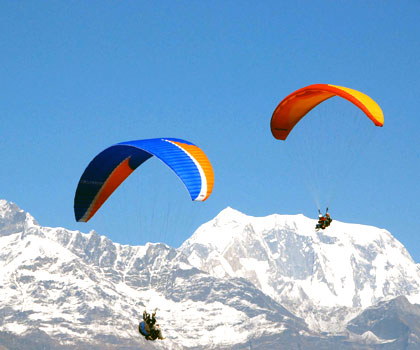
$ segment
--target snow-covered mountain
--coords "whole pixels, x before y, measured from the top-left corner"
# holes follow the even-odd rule
[[[162,244],[148,244],[144,246],[119,245],[94,232],[87,234],[62,228],[40,227],[33,217],[10,202],[0,199],[0,349],[127,349],[158,348],[173,349],[290,349],[378,349],[385,344],[392,350],[404,349],[394,346],[410,336],[411,344],[420,348],[420,333],[415,327],[396,339],[385,339],[368,326],[360,313],[367,307],[400,295],[407,295],[411,303],[417,303],[420,281],[419,266],[414,263],[402,245],[386,231],[371,227],[334,222],[325,232],[314,232],[314,221],[301,215],[289,216],[274,215],[264,218],[249,217],[228,207],[213,220],[203,225],[177,250]],[[146,306],[149,310],[158,307],[158,320],[164,327],[165,342],[150,343],[138,335],[137,328],[140,315]],[[385,319],[394,320],[387,304],[379,304],[376,319],[382,308]],[[332,319],[342,319],[339,327],[332,327]],[[410,303],[406,304],[396,303],[404,311]],[[346,322],[353,315],[357,317],[346,327]],[[328,331],[329,335],[318,333],[318,329]],[[407,319],[416,319],[417,314],[410,314]]]
[[[395,348],[397,346],[402,349],[420,349],[418,337],[420,333],[420,305],[412,305],[405,296],[401,296],[389,301],[383,301],[374,306],[370,307],[348,324],[347,329],[352,332],[352,338],[359,336],[369,339],[374,343],[382,343],[384,348],[386,346]]]
[[[314,228],[317,221],[301,215],[272,215],[265,217],[250,217],[231,208],[221,211],[215,219],[202,225],[181,247],[190,264],[216,277],[242,277],[252,282],[255,286],[299,316],[305,319],[312,329],[331,332],[343,330],[347,322],[362,310],[375,304],[380,301],[394,298],[401,295],[410,296],[412,302],[420,303],[420,265],[415,263],[403,245],[386,230],[364,225],[350,224],[334,221],[329,228],[317,232]]]
[[[296,317],[244,279],[218,279],[189,265],[178,251],[163,244],[149,244],[135,247],[116,244],[94,232],[87,234],[62,228],[40,227],[31,216],[18,208],[16,204],[0,201],[1,221],[3,228],[8,227],[10,231],[3,230],[0,240],[0,331],[24,336],[40,331],[63,345],[90,344],[101,346],[124,345],[127,350],[147,344],[137,332],[138,320],[145,307],[151,308],[159,307],[158,317],[165,326],[164,332],[168,339],[165,344],[153,343],[154,347],[162,346],[175,349],[186,347],[230,347],[234,344],[246,343],[249,339],[289,332],[285,339],[299,337],[298,332],[306,332],[307,328],[303,320]],[[257,319],[259,327],[254,326]]]

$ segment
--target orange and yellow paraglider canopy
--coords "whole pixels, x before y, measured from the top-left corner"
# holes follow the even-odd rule
[[[276,139],[285,140],[295,125],[310,111],[315,107],[324,101],[334,96],[339,96],[351,102],[358,107],[365,113],[367,117],[371,119],[376,126],[383,126],[384,121],[383,112],[377,103],[368,96],[356,90],[344,87],[327,84],[313,84],[295,91],[282,100],[273,113],[271,121],[271,132]]]

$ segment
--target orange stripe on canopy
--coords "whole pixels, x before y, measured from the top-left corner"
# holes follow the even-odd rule
[[[200,148],[195,145],[191,145],[184,143],[172,141],[175,145],[176,144],[187,152],[190,156],[194,158],[201,168],[203,172],[205,177],[205,178],[201,180],[206,182],[206,188],[207,186],[206,192],[203,199],[200,196],[200,201],[205,201],[209,197],[212,192],[214,184],[214,174],[212,166],[209,160],[205,154]]]
[[[90,220],[103,204],[116,189],[133,171],[129,165],[130,156],[122,162],[117,166],[107,179],[100,190],[97,194],[90,207],[84,216],[80,221],[86,222]]]
[[[315,107],[324,101],[334,96],[339,96],[351,102],[358,107],[365,113],[367,117],[371,119],[376,126],[383,126],[384,121],[383,112],[377,103],[368,96],[356,90],[339,86],[327,84],[313,84],[295,91],[282,100],[273,113],[271,120],[271,132],[276,139],[285,140],[295,125],[310,111]]]

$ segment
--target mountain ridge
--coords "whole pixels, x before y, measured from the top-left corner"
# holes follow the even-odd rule
[[[256,286],[250,267],[254,265],[261,269],[261,256],[230,255],[230,259],[225,259],[225,269],[209,272],[197,267],[197,259],[212,254],[216,262],[219,257],[216,250],[224,246],[216,239],[220,229],[226,237],[238,239],[248,237],[248,248],[239,244],[239,250],[226,239],[222,254],[244,252],[262,253],[265,248],[272,249],[270,259],[282,259],[281,255],[275,256],[275,240],[260,240],[264,237],[274,237],[261,222],[249,225],[249,220],[265,221],[261,218],[251,217],[230,208],[197,229],[194,243],[186,241],[180,248],[175,249],[161,243],[132,246],[115,243],[93,231],[87,234],[62,228],[40,227],[35,219],[12,203],[0,199],[0,262],[1,278],[0,291],[3,297],[0,301],[0,346],[7,343],[11,350],[10,339],[25,345],[35,329],[41,333],[33,335],[42,345],[61,350],[70,347],[83,349],[114,348],[136,349],[149,347],[175,349],[198,349],[202,348],[225,349],[270,349],[275,344],[282,344],[290,349],[308,349],[318,347],[325,349],[352,349],[355,343],[361,349],[375,349],[385,341],[371,330],[359,334],[347,329],[348,319],[343,320],[340,329],[330,329],[328,337],[314,327],[310,317],[297,317],[292,304],[283,304]],[[145,307],[149,309],[159,307],[158,318],[164,326],[164,333],[167,337],[164,343],[147,343],[137,334],[136,323]],[[300,236],[293,233],[302,225],[313,230],[313,221],[303,216],[284,216],[284,222],[277,215],[267,220],[268,224],[277,223],[284,237],[293,236],[298,243],[305,242],[304,237],[315,237],[331,245],[335,244],[333,235],[318,236],[306,231]],[[204,245],[196,239],[202,227],[218,231],[206,238],[218,244]],[[334,315],[335,309],[313,317],[326,318],[325,326],[349,311],[347,307],[340,306],[343,310],[340,315]],[[226,272],[248,272],[248,274],[222,277],[217,275]],[[418,329],[414,328],[401,335],[412,340]],[[280,271],[290,278],[294,272],[293,266]],[[297,255],[288,262],[293,265],[304,261]],[[360,316],[363,309],[356,309],[349,319]],[[309,295],[297,295],[296,305]],[[300,274],[309,269],[306,264]]]

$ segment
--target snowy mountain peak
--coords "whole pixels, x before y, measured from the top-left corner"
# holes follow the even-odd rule
[[[261,236],[257,239],[262,240],[261,233],[270,230],[276,229],[289,231],[299,235],[310,236],[316,237],[316,233],[314,229],[316,220],[308,218],[301,214],[293,215],[284,215],[274,214],[263,217],[257,217],[249,216],[241,212],[230,207],[228,207],[223,210],[212,220],[200,226],[192,236],[192,237],[182,244],[184,248],[195,244],[204,245],[216,250],[220,253],[226,250],[237,241],[247,241],[250,235],[255,237]]]
[[[18,212],[23,212],[17,205],[12,202],[2,199],[0,199],[0,218],[6,217],[8,214]]]
[[[38,224],[32,216],[28,213],[18,207],[15,203],[2,199],[0,199],[0,236],[9,235],[15,233],[24,231],[27,227],[38,226]]]
[[[228,206],[224,209],[216,216],[215,220],[216,220],[221,224],[226,222],[239,221],[243,220],[247,218],[247,215],[246,215],[239,211]]]
[[[192,236],[191,238],[184,242],[183,246],[195,244],[207,246],[218,251],[222,251],[234,240],[236,236],[242,234],[242,231],[235,228],[242,228],[250,222],[250,217],[230,207],[228,207],[223,210],[212,220],[200,226]]]

